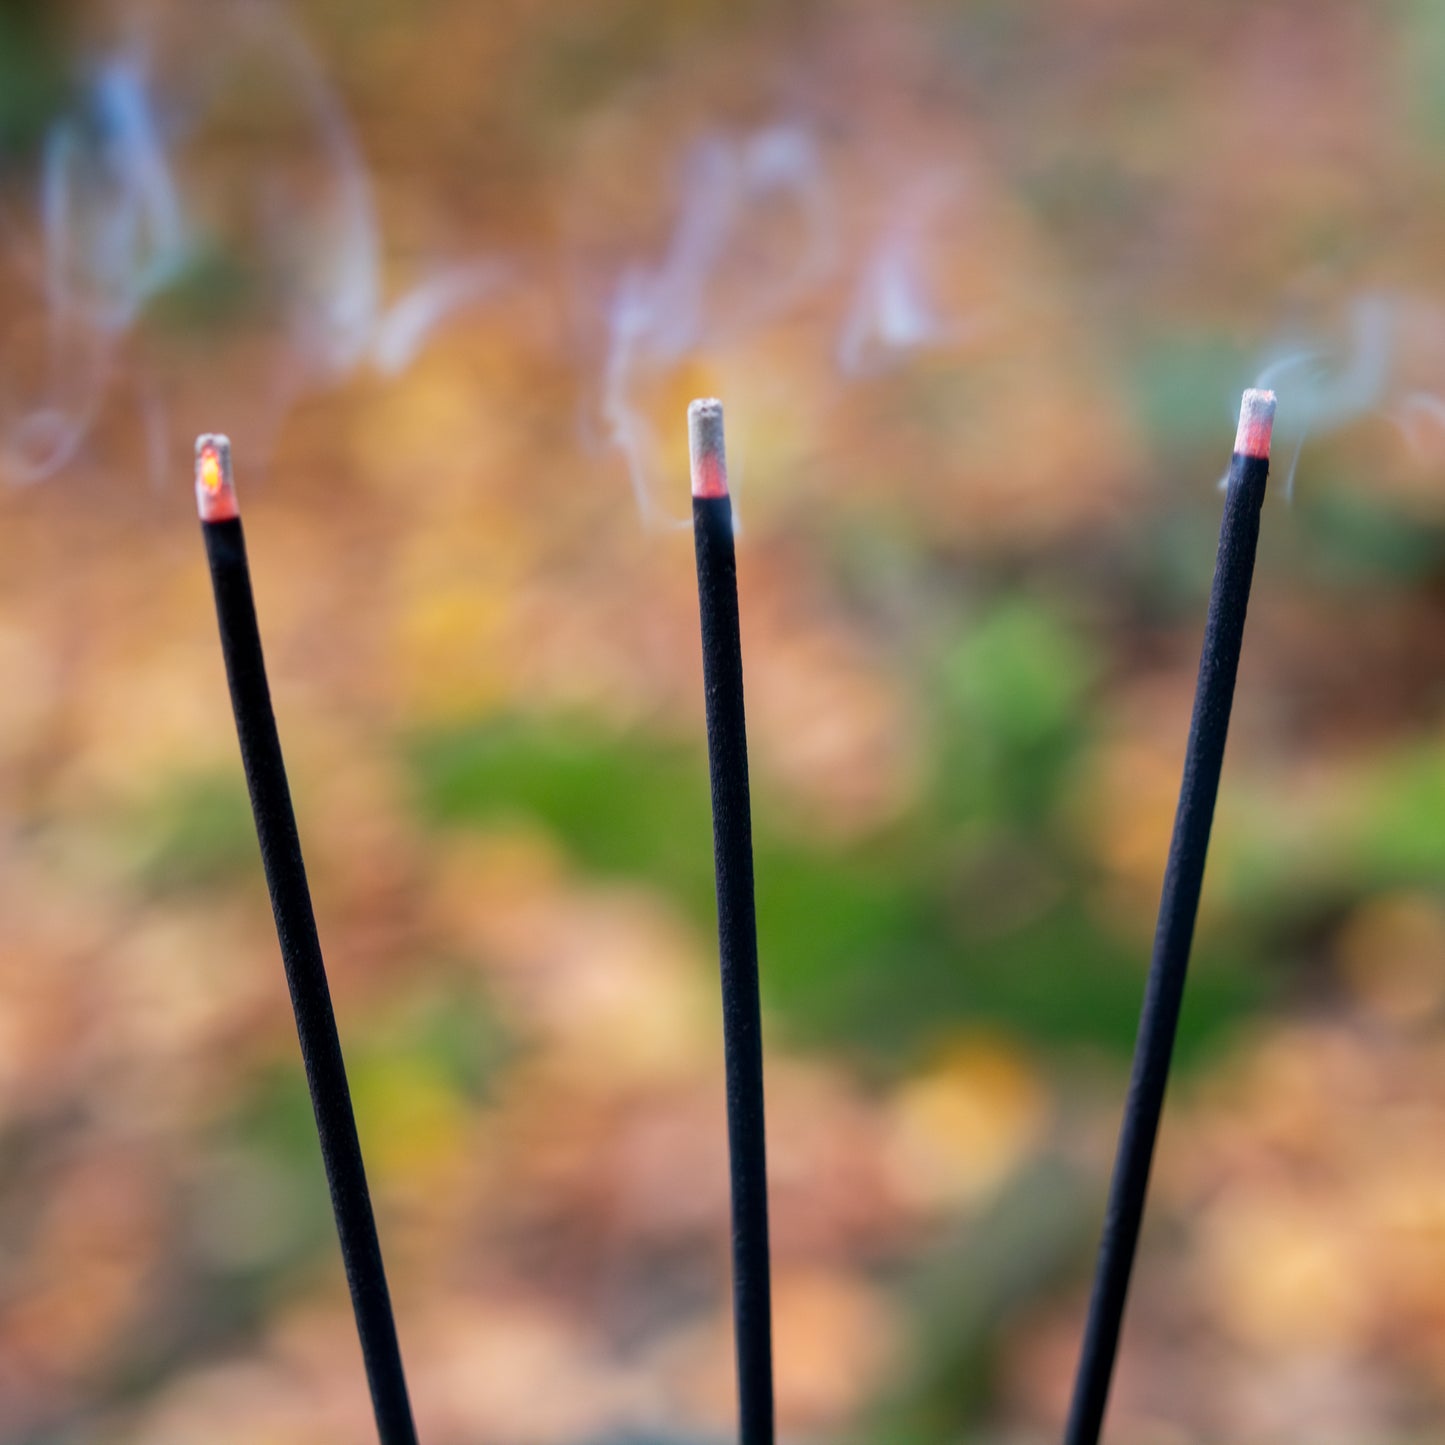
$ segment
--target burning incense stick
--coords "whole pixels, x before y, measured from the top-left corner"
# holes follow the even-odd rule
[[[222,436],[202,436],[197,443],[197,494],[237,732],[326,1173],[381,1445],[415,1445],[416,1439],[392,1311],[329,988],[324,967],[279,738],[271,704],[243,534],[232,478],[229,441]]]
[[[1248,389],[1244,394],[1230,472],[1180,796],[1165,873],[1155,939],[1080,1362],[1065,1437],[1066,1445],[1096,1445],[1102,1426],[1173,1050],[1221,771],[1257,547],[1276,403],[1274,392]]]
[[[772,1445],[774,1437],[770,1287],[763,1075],[749,786],[732,508],[728,489],[721,404],[714,400],[694,400],[688,411],[696,559],[700,606],[718,909],[731,1184],[734,1314],[742,1445]]]

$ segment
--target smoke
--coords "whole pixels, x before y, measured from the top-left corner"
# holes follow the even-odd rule
[[[146,305],[183,263],[189,247],[182,205],[167,159],[159,122],[147,99],[147,63],[142,53],[123,53],[98,62],[84,89],[79,110],[58,120],[43,143],[38,186],[39,239],[25,279],[37,297],[39,315],[8,330],[0,375],[0,464],[8,476],[27,482],[39,479],[72,460],[95,416],[112,368],[115,347]]]
[[[268,334],[281,354],[266,379],[279,414],[307,387],[334,383],[364,365],[392,377],[409,366],[441,325],[499,290],[507,268],[494,258],[469,258],[424,269],[415,285],[389,302],[383,282],[382,237],[367,167],[343,107],[298,31],[273,4],[221,4],[176,15],[79,65],[72,109],[54,119],[31,173],[10,176],[0,259],[22,301],[0,341],[0,474],[13,481],[37,481],[73,461],[94,426],[117,376],[121,351],[135,341],[157,309],[181,299],[219,269],[239,296],[237,327]],[[127,357],[153,464],[165,465],[167,377],[146,375],[146,363]]]
[[[410,367],[440,328],[518,281],[518,266],[493,253],[416,268],[401,294],[389,293],[378,205],[360,144],[336,91],[284,8],[267,0],[221,0],[204,8],[173,4],[132,25],[123,42],[78,61],[70,109],[56,117],[29,171],[4,174],[0,267],[24,302],[6,313],[0,343],[0,477],[34,482],[72,463],[113,401],[131,405],[155,476],[166,473],[174,424],[231,342],[246,343],[249,400],[265,409],[259,430],[271,431],[305,391],[336,384],[363,367],[393,378]],[[661,447],[653,399],[694,365],[736,367],[743,410],[751,380],[747,349],[806,312],[820,367],[864,383],[922,354],[953,351],[978,333],[977,308],[943,299],[950,259],[968,240],[969,187],[940,160],[895,169],[887,156],[861,176],[855,158],[827,153],[818,130],[796,118],[740,133],[706,132],[682,154],[673,221],[656,249],[612,269],[606,286],[596,416],[625,463],[640,514],[657,522]],[[207,364],[196,365],[196,347],[175,360],[185,339],[202,344]],[[734,482],[745,472],[745,449],[735,448]],[[204,396],[207,426],[223,397]]]
[[[532,280],[561,281],[489,251],[397,265],[357,132],[316,55],[276,0],[153,0],[120,40],[78,60],[69,104],[32,155],[0,172],[0,477],[29,482],[55,473],[77,458],[102,419],[129,405],[157,475],[181,414],[205,389],[209,360],[245,356],[247,399],[266,410],[258,430],[276,426],[300,395],[367,370],[391,379],[411,366],[445,325]],[[1074,226],[1051,189],[1060,179],[1006,144],[980,144],[981,127],[1008,141],[997,97],[929,88],[933,32],[907,21],[829,30],[788,62],[812,83],[787,86],[784,112],[771,82],[734,106],[787,117],[753,130],[688,130],[674,174],[628,175],[626,195],[673,195],[671,215],[649,245],[610,216],[587,215],[577,249],[607,248],[580,307],[582,343],[561,360],[582,370],[588,419],[622,459],[642,517],[665,520],[660,482],[691,382],[725,388],[738,422],[733,475],[745,471],[748,420],[767,411],[781,431],[807,406],[836,407],[851,389],[874,388],[879,418],[915,399],[933,427],[932,396],[894,385],[913,365],[989,343],[990,396],[1031,366],[1080,372],[1072,345],[1140,333],[1158,276],[1114,290],[1090,267],[1112,199],[1096,195]],[[1440,314],[1409,297],[1368,295],[1317,325],[1281,336],[1260,356],[1253,381],[1281,395],[1275,447],[1288,493],[1305,447],[1369,416],[1389,417],[1417,450],[1445,435]],[[649,136],[619,128],[630,146],[623,166],[652,167]],[[1117,243],[1109,267],[1148,254]],[[1169,218],[1138,214],[1139,236]],[[689,93],[658,115],[688,114]]]
[[[769,324],[808,294],[825,278],[835,259],[833,202],[816,145],[802,129],[779,125],[739,139],[710,135],[695,147],[685,163],[680,213],[663,257],[653,265],[634,263],[617,282],[609,317],[609,343],[602,384],[601,413],[609,437],[625,458],[639,511],[647,522],[660,519],[650,480],[657,474],[658,436],[638,402],[638,390],[704,347],[723,347]],[[751,247],[745,266],[738,268],[738,255]]]
[[[184,266],[191,247],[185,215],[158,118],[148,96],[148,66],[143,54],[126,54],[99,61],[84,92],[84,110],[59,120],[44,144],[41,195],[47,305],[55,316],[94,328],[101,336],[119,335],[134,322],[145,304]]]
[[[1354,299],[1338,325],[1304,337],[1295,337],[1273,349],[1256,374],[1254,385],[1276,390],[1281,398],[1274,438],[1289,459],[1284,476],[1284,494],[1291,498],[1300,457],[1307,441],[1327,437],[1371,416],[1391,421],[1414,449],[1421,450],[1428,427],[1445,425],[1445,401],[1420,383],[1439,374],[1445,359],[1445,329],[1437,308],[1418,298],[1371,293]]]
[[[1339,430],[1377,410],[1390,392],[1392,361],[1398,349],[1398,304],[1381,296],[1366,296],[1354,302],[1346,319],[1345,335],[1332,339],[1313,338],[1270,357],[1257,372],[1253,386],[1278,391],[1282,399],[1274,438],[1290,456],[1283,483],[1284,496],[1292,499],[1295,476],[1304,443],[1309,436]]]
[[[709,135],[692,147],[684,160],[676,221],[658,260],[627,265],[613,286],[599,408],[606,434],[625,459],[638,510],[649,523],[668,516],[655,499],[661,442],[646,405],[647,392],[692,360],[718,361],[809,305],[832,309],[830,350],[819,357],[852,382],[874,377],[921,353],[953,351],[973,340],[983,325],[977,310],[949,309],[938,299],[946,242],[967,245],[966,223],[949,237],[944,223],[959,216],[967,189],[953,173],[932,167],[919,178],[876,178],[861,185],[876,196],[884,221],[870,241],[850,247],[843,181],[808,126],[791,121],[738,137]]]
[[[951,350],[976,336],[983,323],[978,315],[947,315],[937,298],[938,282],[933,273],[935,233],[950,204],[958,200],[963,186],[949,174],[932,174],[912,184],[904,194],[872,255],[867,259],[837,342],[837,363],[846,377],[870,376],[894,366],[913,352]]]

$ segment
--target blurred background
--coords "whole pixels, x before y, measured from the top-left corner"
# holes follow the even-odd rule
[[[0,1066],[0,1439],[8,1445],[294,1445],[373,1438],[366,1393],[235,744],[190,482],[195,432],[231,434],[269,663],[422,1438],[431,1445],[707,1445],[734,1428],[721,1044],[684,406],[697,393],[725,398],[736,491],[767,1037],[779,1416],[784,1439],[917,1445],[1056,1439],[1073,1371],[1172,818],[1239,390],[1260,379],[1279,391],[1276,463],[1178,1055],[1107,1434],[1114,1442],[1438,1440],[1445,1417],[1445,155],[1445,6],[1075,0],[763,5],[755,0],[366,0],[191,4],[10,2],[0,18]]]

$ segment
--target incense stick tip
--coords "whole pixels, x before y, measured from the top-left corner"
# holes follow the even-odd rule
[[[693,400],[688,409],[688,427],[693,497],[701,498],[720,498],[728,496],[728,486],[722,403],[713,397]]]
[[[215,522],[232,519],[240,515],[233,481],[230,439],[223,434],[201,434],[196,441],[196,493],[198,512],[203,522]]]
[[[1274,391],[1250,388],[1244,391],[1241,406],[1234,450],[1237,454],[1267,460],[1270,455],[1272,432],[1276,410],[1276,396]]]

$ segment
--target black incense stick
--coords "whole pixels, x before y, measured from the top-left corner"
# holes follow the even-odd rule
[[[232,478],[229,442],[222,436],[202,436],[197,443],[197,494],[237,732],[336,1223],[381,1445],[415,1445],[416,1438],[393,1316],[331,998],[321,952],[279,738],[271,704],[243,534]]]
[[[1221,771],[1256,553],[1276,402],[1273,392],[1249,390],[1244,393],[1226,497],[1179,802],[1165,872],[1153,951],[1078,1371],[1064,1445],[1096,1445],[1101,1430],[1144,1207],[1152,1159],[1168,1079]]]
[[[732,507],[728,490],[721,403],[699,399],[688,412],[696,559],[700,606],[718,910],[731,1191],[734,1318],[738,1379],[741,1445],[772,1445],[774,1438],[770,1281],[762,1053],[749,786]]]

